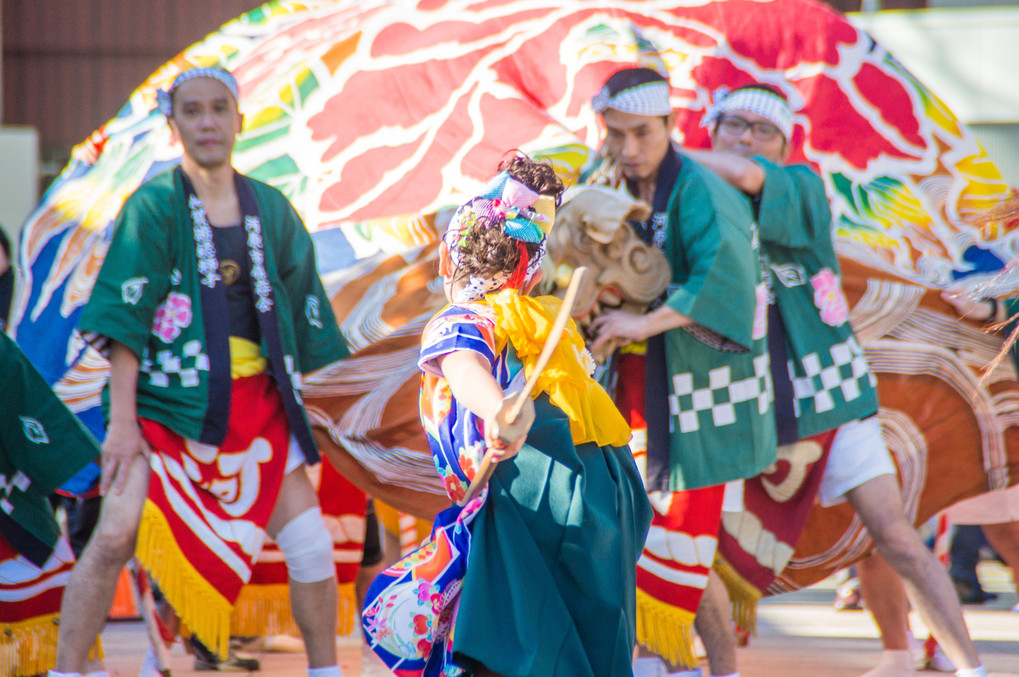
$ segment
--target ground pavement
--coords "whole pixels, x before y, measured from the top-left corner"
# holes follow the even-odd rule
[[[758,635],[738,655],[741,677],[857,677],[875,665],[882,649],[869,613],[856,611],[835,611],[833,607],[835,584],[830,579],[806,590],[766,600],[759,606]],[[980,576],[986,590],[998,593],[999,598],[984,605],[964,607],[967,624],[992,677],[1019,677],[1019,613],[1009,612],[1017,600],[1006,570],[995,562],[981,562]],[[108,668],[114,677],[135,677],[146,647],[144,627],[138,622],[110,623],[102,635]],[[345,677],[383,677],[390,674],[362,644],[359,635],[338,638],[340,661]],[[306,677],[306,663],[303,653],[264,653],[255,655],[261,660],[261,672],[250,674],[265,677]],[[185,654],[178,644],[171,652],[171,670],[174,677],[208,676],[214,673],[194,671],[193,659]],[[926,638],[928,631],[914,614],[910,622],[917,637]],[[917,674],[925,677],[947,676],[952,673],[926,671]]]

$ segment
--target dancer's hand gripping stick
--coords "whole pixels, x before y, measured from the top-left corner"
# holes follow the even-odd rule
[[[563,300],[539,357],[522,391],[505,399],[501,408],[495,418],[496,428],[493,435],[504,445],[512,444],[525,436],[534,420],[534,409],[530,397],[540,375],[546,366],[559,342],[570,316],[581,281],[586,270],[584,266],[574,270]],[[498,451],[493,445],[486,452],[477,472],[460,504],[465,505],[478,495],[488,482],[496,466],[495,458]]]

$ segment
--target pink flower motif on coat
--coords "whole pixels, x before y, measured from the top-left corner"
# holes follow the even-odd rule
[[[190,297],[177,292],[171,292],[165,301],[156,309],[152,333],[166,343],[172,343],[180,334],[182,329],[189,326],[193,317]]]
[[[811,283],[814,289],[814,302],[820,313],[821,321],[830,326],[838,326],[844,323],[848,318],[849,308],[838,278],[830,269],[825,268],[811,279]]]

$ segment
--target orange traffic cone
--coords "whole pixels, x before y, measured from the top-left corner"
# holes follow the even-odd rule
[[[135,594],[129,577],[132,573],[125,567],[119,576],[116,587],[113,602],[108,617],[111,620],[140,620],[140,616],[135,598]]]

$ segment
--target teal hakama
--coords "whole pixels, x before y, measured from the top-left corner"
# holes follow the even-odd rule
[[[569,416],[543,392],[535,401],[536,418],[519,453],[509,462],[498,464],[485,492],[462,506],[455,505],[437,516],[431,536],[416,550],[378,576],[366,596],[362,622],[367,643],[398,676],[458,677],[471,674],[480,665],[507,677],[611,677],[631,674],[632,650],[636,639],[635,570],[652,514],[639,473],[627,447],[574,442]],[[425,329],[419,365],[423,368],[421,415],[439,473],[452,500],[461,501],[469,481],[465,468],[474,469],[485,449],[481,420],[454,398],[434,360],[459,349],[477,352],[491,363],[493,375],[504,391],[517,391],[525,379],[523,366],[511,344],[498,349],[494,314],[484,302],[447,306]]]
[[[567,418],[543,396],[536,401],[536,421],[528,435],[528,442],[511,463],[499,465],[493,476],[487,501],[473,523],[474,535],[469,563],[470,573],[464,580],[453,641],[454,654],[478,661],[501,675],[575,675],[631,675],[632,647],[636,637],[634,563],[641,553],[651,513],[629,449],[589,443],[574,447]]]

